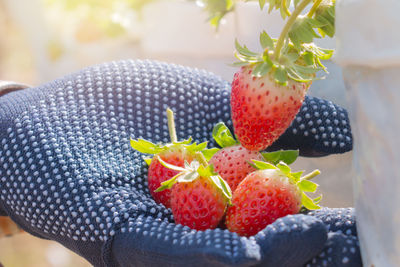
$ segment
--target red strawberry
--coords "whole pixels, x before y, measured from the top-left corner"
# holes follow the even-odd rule
[[[191,143],[192,139],[190,139],[177,143],[176,138],[175,128],[173,120],[173,114],[171,110],[167,108],[167,112],[171,139],[172,142],[164,145],[160,144],[154,144],[146,140],[141,139],[135,140],[131,140],[131,146],[136,150],[143,153],[157,155],[150,163],[148,158],[146,161],[149,165],[148,174],[148,187],[152,196],[156,202],[164,205],[165,207],[170,208],[170,190],[166,190],[162,192],[154,192],[159,186],[160,188],[161,183],[174,177],[178,172],[174,170],[166,168],[159,162],[158,158],[160,158],[164,161],[173,165],[184,167],[184,162],[190,162],[196,158],[196,152],[203,150],[207,145],[207,141],[198,145],[195,143]]]
[[[219,151],[210,159],[209,163],[213,165],[215,170],[229,185],[232,191],[234,192],[239,183],[250,173],[256,170],[256,169],[248,163],[253,159],[261,161],[264,160],[260,152],[254,151],[250,151],[246,149],[240,145],[235,145],[228,147],[224,148]]]
[[[170,208],[170,190],[165,190],[161,192],[154,192],[159,186],[160,188],[161,183],[174,177],[179,172],[174,170],[169,169],[163,166],[157,158],[154,158],[151,162],[148,171],[148,187],[152,196],[157,203],[162,203],[165,207]],[[177,166],[184,167],[184,162],[186,161],[190,163],[195,157],[194,152],[186,150],[185,145],[174,145],[176,146],[171,146],[165,150],[157,154],[161,159],[170,164]]]
[[[320,207],[316,204],[320,198],[313,200],[308,197],[304,192],[315,192],[317,185],[308,180],[317,175],[320,171],[315,171],[308,175],[301,178],[302,172],[295,173],[291,173],[289,166],[281,162],[276,166],[268,163],[257,161],[253,162],[261,169],[251,173],[241,182],[233,194],[232,201],[232,205],[227,209],[226,222],[227,227],[230,231],[235,232],[242,236],[250,236],[254,235],[279,218],[291,214],[295,214],[299,212],[302,205],[309,209],[317,209]]]
[[[156,192],[171,188],[171,208],[176,223],[184,225],[197,230],[215,229],[223,217],[228,203],[230,203],[231,193],[229,186],[218,174],[214,173],[211,166],[204,167],[204,165],[200,165],[198,161],[192,161],[192,164],[185,163],[185,168],[173,166],[159,159],[162,164],[166,167],[181,172],[171,179],[162,183],[162,185]]]
[[[278,84],[270,74],[260,77],[253,76],[254,65],[248,65],[240,69],[235,75],[232,83],[231,102],[232,119],[235,133],[241,144],[248,150],[260,151],[268,147],[287,129],[298,112],[301,106],[310,83],[300,83],[289,79],[286,86]]]
[[[271,163],[276,163],[283,161],[287,164],[294,162],[298,155],[298,151],[290,150],[265,153],[260,153],[257,151],[251,151],[246,149],[237,142],[230,131],[222,121],[221,123],[216,124],[212,134],[215,140],[222,148],[211,157],[208,163],[213,165],[215,170],[229,185],[232,191],[234,192],[239,183],[250,173],[256,170],[250,163],[254,160],[262,161],[266,160]]]

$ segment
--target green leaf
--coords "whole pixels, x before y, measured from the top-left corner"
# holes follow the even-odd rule
[[[187,150],[191,152],[200,152],[206,148],[208,143],[207,141],[199,144],[194,143],[186,147]]]
[[[215,148],[211,148],[209,149],[205,149],[200,152],[204,155],[204,156],[207,162],[212,158],[214,154],[218,152],[221,149]]]
[[[262,77],[268,73],[271,69],[271,67],[268,63],[264,62],[260,63],[258,63],[254,69],[252,73],[253,76],[258,77]]]
[[[259,4],[261,11],[264,7],[266,2],[266,0],[259,0]]]
[[[276,165],[286,176],[289,176],[291,173],[291,168],[286,164],[282,161]]]
[[[301,180],[298,184],[299,188],[303,191],[308,192],[315,192],[318,186],[317,184],[311,181],[307,180]]]
[[[278,169],[275,165],[265,162],[262,161],[252,160],[253,163],[248,162],[257,169],[261,170],[270,169]]]
[[[249,57],[256,57],[259,55],[256,53],[252,52],[245,46],[241,46],[237,40],[235,40],[235,46],[236,50],[240,53],[238,54]]]
[[[156,156],[156,158],[161,164],[163,166],[169,169],[175,170],[181,172],[185,172],[186,170],[186,169],[181,167],[170,164],[164,161],[158,156]]]
[[[149,141],[142,139],[135,140],[131,139],[130,142],[132,148],[142,153],[151,154],[157,154],[165,150],[165,147],[157,144],[155,144]]]
[[[319,196],[313,199],[313,201],[315,204],[319,204],[322,198],[322,195]]]
[[[313,210],[320,209],[320,206],[314,203],[314,201],[308,196],[303,192],[302,193],[302,205],[306,208],[310,210]]]
[[[143,158],[147,165],[150,166],[152,159],[153,158],[146,157],[144,158]]]
[[[288,77],[287,72],[285,66],[281,65],[275,70],[275,72],[274,77],[276,82],[282,85],[286,86],[288,81]]]
[[[198,178],[199,176],[199,172],[198,174],[197,170],[195,170],[193,171],[184,173],[177,178],[177,182],[191,182]]]
[[[223,122],[218,122],[214,127],[212,133],[212,135],[215,140],[222,148],[238,144],[234,137],[228,128]]]
[[[180,174],[181,175],[185,173],[179,173],[170,179],[161,183],[160,187],[159,187],[153,192],[160,192],[166,189],[168,189],[172,188],[172,186],[176,183],[178,178],[179,178]]]
[[[214,176],[210,176],[210,178],[213,182],[223,194],[228,200],[229,204],[231,204],[232,192],[228,183],[219,175],[212,175]]]
[[[288,165],[292,164],[297,158],[299,154],[299,150],[280,150],[278,151],[261,153],[265,160],[275,165],[282,161]]]
[[[264,31],[260,34],[260,43],[263,49],[270,48],[268,49],[273,49],[274,47],[274,42],[272,38]]]
[[[300,180],[301,176],[304,172],[305,171],[298,171],[300,172],[295,172],[291,173],[291,175],[294,179],[295,182],[298,182]]]

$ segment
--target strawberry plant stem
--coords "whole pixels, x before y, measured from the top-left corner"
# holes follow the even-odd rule
[[[278,60],[280,56],[280,52],[283,46],[285,40],[292,26],[296,20],[296,19],[312,0],[303,0],[295,9],[289,18],[282,31],[276,44],[275,50],[274,52],[275,60]]]
[[[167,113],[168,127],[169,131],[170,139],[172,143],[176,143],[177,142],[177,138],[175,126],[174,115],[172,110],[168,108],[167,109],[166,111]]]
[[[286,1],[282,1],[281,4],[282,2],[282,6],[286,15],[289,16],[291,16],[291,13],[288,8],[286,4]]]
[[[202,155],[204,154],[200,152],[196,152],[197,158],[200,164],[204,165],[205,167],[206,165],[207,167],[208,163],[204,155]]]
[[[322,1],[323,0],[318,0],[316,1],[315,1],[313,5],[307,15],[309,18],[313,18],[312,17],[316,11],[318,7]]]
[[[314,171],[302,177],[301,176],[301,180],[310,180],[315,177],[321,173],[319,170],[314,170]]]

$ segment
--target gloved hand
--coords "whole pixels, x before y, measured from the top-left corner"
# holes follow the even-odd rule
[[[251,238],[240,237],[226,230],[195,231],[174,223],[171,211],[154,202],[149,193],[146,180],[147,167],[140,154],[130,147],[129,138],[143,138],[158,142],[168,142],[167,122],[163,111],[168,107],[175,110],[178,140],[193,136],[195,141],[212,140],[211,132],[215,123],[223,121],[230,127],[229,83],[208,72],[153,61],[121,61],[91,67],[38,87],[13,92],[0,97],[0,214],[7,214],[25,230],[36,236],[57,241],[97,266],[301,266],[310,261],[310,265],[320,264],[360,264],[359,256],[351,258],[339,247],[346,238],[337,232],[340,228],[325,218],[325,213],[339,221],[348,221],[347,214],[334,209],[326,209],[310,214],[298,214],[279,219]],[[351,133],[346,111],[327,101],[307,96],[301,111],[291,126],[277,143],[279,147],[300,149],[300,154],[315,156],[349,151],[352,147]],[[351,228],[351,234],[355,236],[355,229]],[[331,256],[326,259],[321,252]],[[351,224],[354,228],[354,217]]]

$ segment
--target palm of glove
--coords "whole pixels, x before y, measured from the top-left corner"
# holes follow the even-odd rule
[[[57,241],[84,257],[95,266],[154,266],[158,265],[223,266],[227,265],[300,266],[314,258],[309,264],[341,263],[360,264],[358,249],[339,253],[329,259],[323,256],[336,248],[338,244],[354,237],[354,218],[350,219],[334,210],[327,209],[319,212],[322,217],[300,214],[280,219],[252,238],[242,238],[225,230],[218,229],[201,232],[174,224],[171,212],[153,201],[147,188],[146,179],[147,167],[139,153],[130,148],[129,138],[143,138],[158,142],[168,142],[167,124],[164,112],[168,106],[176,112],[178,137],[182,139],[191,136],[197,141],[211,140],[212,126],[222,120],[230,127],[229,88],[228,83],[209,73],[178,66],[148,61],[123,61],[92,67],[40,87],[8,94],[0,98],[0,179],[1,188],[0,213],[7,214],[25,230],[37,236]],[[298,118],[275,145],[287,148],[298,148],[303,155],[320,155],[345,152],[351,149],[351,137],[346,111],[328,102],[307,97]],[[327,226],[333,221],[320,219],[327,214],[341,221],[350,221],[350,225],[342,224],[337,228],[344,234],[327,235]],[[309,109],[314,109],[312,116],[303,114]],[[343,124],[333,126],[336,119]],[[322,140],[323,133],[329,137]],[[327,120],[333,123],[327,126]]]

